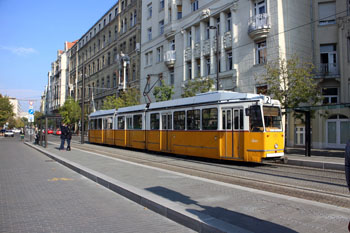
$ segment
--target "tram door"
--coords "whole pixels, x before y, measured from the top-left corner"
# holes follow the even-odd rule
[[[244,127],[243,108],[232,108],[228,109],[222,109],[222,128],[224,131],[224,154],[223,152],[224,157],[233,158],[238,158],[243,159],[244,139],[244,133],[243,131]]]
[[[162,129],[161,133],[162,133],[161,137],[162,143],[161,150],[164,151],[170,151],[170,141],[171,137],[169,135],[169,130],[172,130],[172,113],[162,113]]]

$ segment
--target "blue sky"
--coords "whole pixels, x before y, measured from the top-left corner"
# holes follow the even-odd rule
[[[38,110],[40,105],[40,97],[47,82],[47,74],[51,67],[51,63],[57,59],[57,50],[64,48],[64,42],[77,40],[118,1],[116,0],[12,0],[0,0],[0,93],[11,97],[15,97],[19,99],[35,99],[35,109]],[[28,101],[20,101],[21,107],[23,111],[27,111],[28,105]]]

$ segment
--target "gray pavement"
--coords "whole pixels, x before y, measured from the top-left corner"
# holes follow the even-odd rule
[[[58,145],[49,144],[46,149],[28,143],[26,144],[44,153],[51,158],[56,160],[102,185],[162,215],[197,231],[208,232],[220,231],[225,232],[346,232],[350,214],[349,209],[291,197],[209,180],[133,163],[73,148],[71,152],[57,150]]]
[[[25,145],[17,138],[0,138],[0,233],[39,232],[99,232],[193,232],[192,230],[159,215],[152,211],[106,189],[83,176],[65,167],[39,152]]]

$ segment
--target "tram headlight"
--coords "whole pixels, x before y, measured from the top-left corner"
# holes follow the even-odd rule
[[[278,148],[278,144],[276,143],[274,146],[275,150],[276,149]]]

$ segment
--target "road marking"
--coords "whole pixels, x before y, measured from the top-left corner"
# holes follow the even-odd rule
[[[51,178],[53,179],[48,179],[48,181],[71,181],[74,179],[66,178]]]

